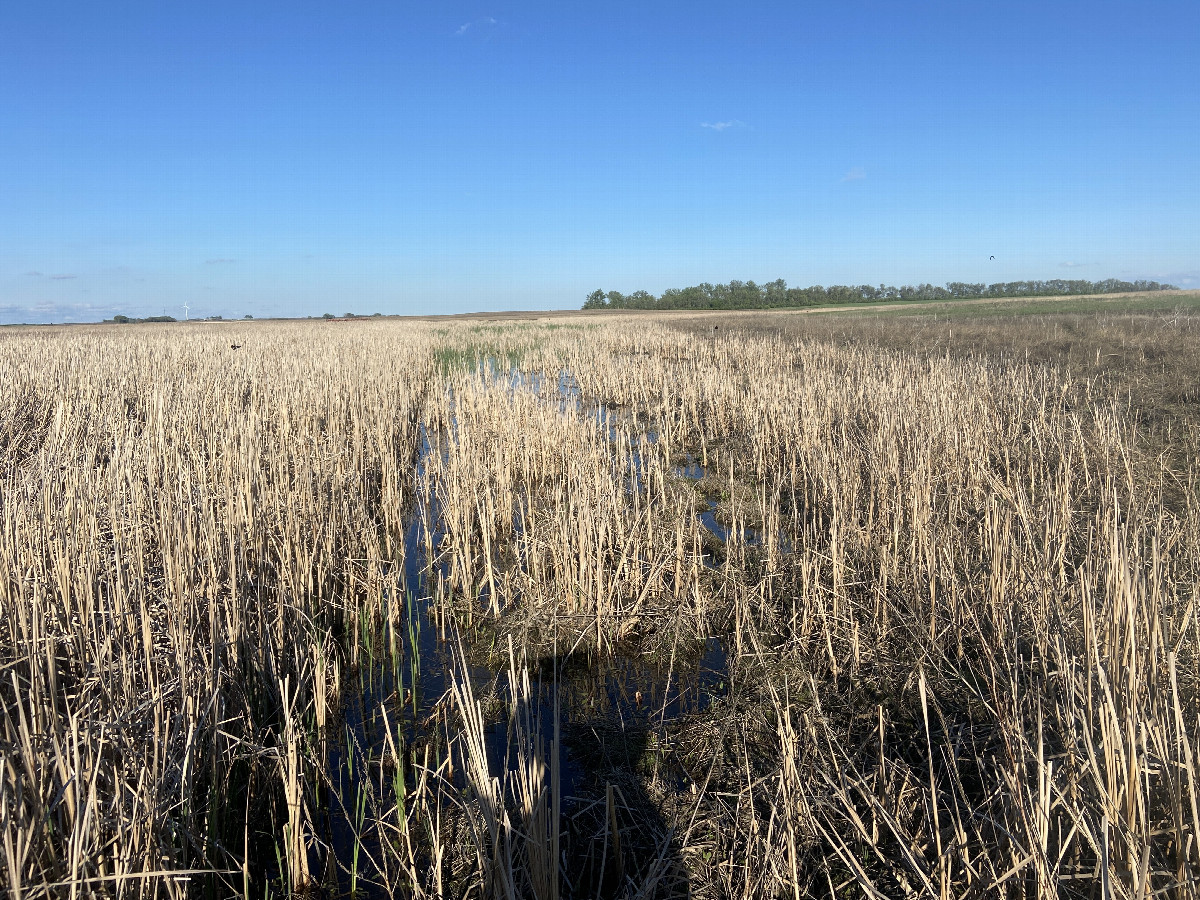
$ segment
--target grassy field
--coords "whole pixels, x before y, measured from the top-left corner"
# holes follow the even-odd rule
[[[8,897],[444,896],[465,897],[1193,897],[1200,893],[1200,615],[1195,605],[1200,568],[1200,321],[1194,299],[1173,295],[1170,307],[1036,302],[954,308],[844,314],[755,313],[149,325],[0,331],[0,868]]]
[[[873,314],[927,316],[931,315],[973,318],[996,316],[1007,317],[1029,315],[1092,313],[1111,315],[1125,313],[1140,315],[1151,313],[1195,313],[1200,307],[1200,292],[1179,290],[1152,292],[1065,296],[992,298],[942,301],[897,301],[859,306],[832,306],[816,308],[811,312],[855,315],[867,311]]]

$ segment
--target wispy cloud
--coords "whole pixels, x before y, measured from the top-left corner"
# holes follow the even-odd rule
[[[65,273],[67,274],[55,274],[48,276],[52,280],[68,280],[75,279],[77,276],[74,274]]]
[[[205,260],[205,265],[210,265],[229,264],[237,262],[237,260],[233,258],[211,258]]]
[[[1146,276],[1139,276],[1164,283],[1174,285],[1184,289],[1193,289],[1200,288],[1200,269],[1190,271],[1183,271],[1156,273]]]
[[[498,24],[495,18],[489,16],[477,19],[463,24],[455,31],[455,36],[462,36],[472,29],[476,29],[488,27],[492,27]]]
[[[744,127],[744,123],[739,120],[727,120],[729,121],[705,122],[700,123],[700,127],[710,129],[719,132],[732,128]]]
[[[42,277],[43,273],[35,270],[31,270],[24,273],[26,276],[37,277]]]
[[[1070,261],[1060,262],[1060,267],[1065,268],[1077,268],[1084,267],[1089,264]]]
[[[117,310],[116,306],[86,302],[76,303],[67,303],[44,300],[31,305],[9,304],[0,305],[0,322],[12,323],[19,322],[39,322],[44,323],[82,321],[96,321]]]
[[[864,168],[855,166],[846,172],[841,179],[842,183],[861,181],[867,178],[867,174]]]

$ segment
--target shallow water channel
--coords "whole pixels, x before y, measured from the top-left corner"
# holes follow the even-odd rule
[[[343,684],[341,717],[331,727],[325,750],[329,790],[321,795],[323,812],[315,824],[319,840],[329,843],[336,866],[324,862],[312,872],[330,895],[377,897],[389,896],[379,876],[386,867],[377,838],[363,825],[379,810],[417,789],[417,771],[438,765],[451,708],[450,693],[453,674],[466,672],[483,707],[489,770],[494,777],[513,764],[516,748],[510,745],[514,734],[503,698],[509,697],[509,647],[488,627],[452,631],[437,627],[438,596],[446,573],[444,564],[428,558],[427,547],[437,547],[441,536],[436,499],[421,497],[413,508],[405,537],[404,564],[389,575],[388,589],[403,601],[400,621],[369,645],[361,664]],[[634,644],[618,643],[610,654],[580,651],[527,660],[533,690],[528,707],[542,736],[559,733],[559,778],[564,819],[589,790],[589,757],[596,752],[598,733],[630,735],[633,742],[679,718],[700,713],[727,690],[727,654],[721,639],[710,636],[703,644],[654,653],[643,652]],[[574,381],[563,375],[550,396],[563,406],[581,402]],[[730,534],[716,519],[714,502],[696,511],[704,524],[722,544]],[[425,432],[417,462],[419,475],[439,442]],[[614,413],[600,406],[591,411],[597,425],[612,436]],[[538,380],[510,372],[510,389],[540,391]],[[674,474],[694,481],[704,478],[704,468],[691,459]],[[390,762],[397,753],[405,760],[400,773]],[[458,788],[464,787],[461,765],[452,779]],[[523,664],[517,647],[517,672]]]

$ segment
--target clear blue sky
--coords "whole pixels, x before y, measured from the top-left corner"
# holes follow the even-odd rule
[[[120,313],[233,316],[578,307],[593,288],[652,291],[709,281],[785,279],[795,285],[1071,277],[1148,277],[1200,288],[1200,2],[1079,2],[561,3],[235,2],[0,2],[0,322],[94,320]]]

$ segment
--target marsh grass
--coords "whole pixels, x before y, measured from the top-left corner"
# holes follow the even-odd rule
[[[1200,860],[1197,771],[1200,530],[1191,372],[1200,332],[1184,312],[1162,316],[953,321],[739,316],[719,332],[679,317],[609,317],[592,329],[378,321],[244,324],[8,331],[0,337],[0,655],[0,848],[8,896],[264,896],[311,891],[420,896],[1195,896]],[[718,689],[686,673],[714,639],[722,647]],[[703,703],[667,702],[671,684],[704,693]]]
[[[491,343],[474,343],[464,347],[439,347],[434,350],[436,369],[443,376],[453,373],[476,373],[482,370],[494,373],[507,373],[519,368],[525,354],[522,348],[503,348]]]

